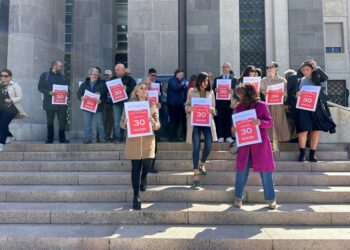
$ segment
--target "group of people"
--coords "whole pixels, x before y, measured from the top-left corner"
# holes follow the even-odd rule
[[[157,141],[163,136],[169,134],[169,141],[184,141],[193,144],[193,187],[198,188],[201,184],[201,177],[207,175],[205,164],[211,150],[212,142],[234,142],[236,129],[232,124],[232,114],[255,108],[257,118],[251,122],[260,128],[262,143],[239,147],[236,160],[235,205],[238,207],[242,206],[243,195],[250,167],[261,174],[265,197],[271,209],[276,208],[276,198],[272,176],[275,166],[272,152],[278,150],[278,142],[298,140],[300,152],[298,161],[303,162],[305,158],[305,148],[309,137],[310,151],[308,161],[317,162],[315,154],[320,131],[335,133],[335,125],[328,109],[324,83],[327,79],[326,73],[313,60],[303,62],[298,71],[288,70],[283,77],[278,74],[278,63],[274,62],[269,63],[266,68],[267,76],[261,79],[259,91],[253,84],[243,82],[245,77],[261,77],[261,70],[249,64],[238,78],[234,76],[230,63],[223,63],[222,74],[214,79],[211,73],[202,72],[190,77],[190,82],[186,81],[183,69],[177,69],[166,84],[157,82],[157,72],[153,67],[138,85],[123,64],[116,64],[114,77],[110,70],[106,70],[102,78],[100,68],[91,68],[85,81],[81,83],[77,92],[77,98],[83,102],[85,89],[100,96],[96,113],[82,110],[84,123],[84,144],[92,143],[92,121],[95,116],[97,132],[97,141],[106,143],[112,140],[119,143],[126,139],[125,158],[131,160],[132,185],[134,190],[133,209],[141,209],[140,191],[145,191],[147,187],[147,173],[157,171],[154,167],[157,149]],[[47,143],[54,143],[54,119],[57,115],[59,126],[59,143],[69,143],[65,136],[67,105],[54,105],[51,98],[59,93],[53,91],[53,85],[69,85],[62,73],[63,67],[61,62],[53,61],[50,71],[41,74],[38,89],[43,95],[43,105],[47,118]],[[12,80],[12,72],[6,68],[1,72],[0,141],[0,150],[3,151],[7,138],[13,137],[7,127],[15,117],[26,117],[19,103],[22,95],[20,86]],[[123,138],[122,130],[128,129],[124,106],[124,101],[147,101],[153,83],[160,83],[159,103],[149,102],[151,113],[150,121],[155,134],[142,137]],[[190,122],[191,113],[195,111],[191,102],[193,98],[209,98],[212,103],[208,114],[212,117],[210,126],[192,126]],[[315,112],[295,108],[302,86],[322,86]],[[129,100],[113,103],[107,87],[106,82],[117,78],[121,80]],[[284,104],[270,106],[264,102],[269,86],[279,83],[284,84]],[[216,100],[217,84],[221,78],[231,81],[230,100]],[[201,139],[204,139],[204,148],[199,160]]]

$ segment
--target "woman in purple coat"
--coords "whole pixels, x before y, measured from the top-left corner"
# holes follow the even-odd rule
[[[256,109],[257,119],[252,121],[252,124],[259,126],[262,140],[262,143],[239,147],[237,154],[236,163],[235,199],[235,206],[241,208],[245,185],[246,185],[249,173],[249,168],[252,167],[255,172],[260,172],[264,191],[264,198],[268,203],[270,209],[276,209],[276,198],[272,174],[275,169],[275,164],[271,146],[267,131],[267,128],[273,127],[273,121],[271,116],[265,103],[261,102],[258,94],[252,84],[244,83],[238,86],[236,91],[239,97],[239,103],[234,112],[237,113],[251,109]],[[236,128],[232,127],[232,133],[236,133]]]

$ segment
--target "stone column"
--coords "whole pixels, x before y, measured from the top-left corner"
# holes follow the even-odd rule
[[[239,0],[221,0],[220,3],[220,65],[217,65],[217,71],[220,72],[222,64],[226,62],[230,62],[233,70],[236,76],[240,76],[240,31],[239,8]]]
[[[108,0],[74,0],[73,25],[73,36],[72,59],[72,87],[71,110],[71,138],[82,138],[83,124],[82,112],[80,109],[80,102],[77,98],[76,94],[79,87],[79,81],[84,81],[87,76],[89,68],[99,66],[103,72],[106,69],[114,70],[113,51],[112,46],[114,43],[112,19],[113,21],[113,5],[114,1]]]
[[[63,62],[64,56],[64,31],[65,9],[65,1],[53,0],[48,0],[44,1],[38,0],[25,1],[21,0],[11,0],[9,14],[8,55],[8,68],[12,70],[14,75],[14,79],[21,85],[24,95],[21,103],[25,110],[29,114],[29,119],[23,120],[16,120],[11,128],[11,130],[18,139],[31,140],[42,140],[46,138],[46,115],[42,108],[42,99],[41,94],[37,89],[38,81],[41,73],[49,70],[51,61],[57,59]]]
[[[8,37],[8,28],[9,8],[9,0],[4,0],[6,1],[0,1],[0,68],[5,68],[7,65],[7,57]]]

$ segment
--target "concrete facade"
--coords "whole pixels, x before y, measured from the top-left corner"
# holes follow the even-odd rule
[[[203,71],[211,71],[216,75],[220,74],[221,66],[224,62],[230,62],[236,75],[240,75],[240,33],[239,0],[128,0],[128,65],[131,69],[134,77],[140,78],[147,74],[147,70],[151,67],[157,68],[159,74],[171,74],[179,66],[184,68],[188,76]],[[25,93],[22,103],[29,115],[30,119],[14,122],[11,128],[19,139],[44,139],[46,129],[46,117],[41,107],[42,103],[40,94],[37,90],[37,84],[40,73],[48,70],[50,62],[54,59],[64,60],[64,47],[65,1],[54,0],[40,1],[0,0],[0,67],[7,67],[14,71],[14,79],[20,83]],[[321,67],[325,68],[331,79],[346,80],[348,89],[350,86],[350,61],[349,56],[350,34],[350,1],[344,0],[265,0],[266,50],[266,61],[277,60],[280,65],[280,75],[288,68],[298,68],[301,62],[310,57],[315,58]],[[71,138],[81,137],[83,124],[81,112],[79,108],[80,103],[76,97],[78,82],[84,80],[90,67],[99,66],[103,69],[113,69],[115,61],[114,57],[115,35],[115,0],[74,0],[73,17],[73,43],[71,57],[72,84],[71,121]],[[344,47],[342,53],[332,54],[325,54],[324,23],[342,23],[344,31]]]
[[[46,115],[42,108],[42,98],[37,89],[38,81],[41,73],[50,69],[51,61],[55,59],[63,61],[64,53],[64,29],[65,1],[49,0],[45,1],[35,0],[29,1],[11,0],[9,8],[9,22],[8,45],[7,67],[13,71],[14,79],[21,85],[24,95],[21,103],[25,110],[29,114],[29,118],[25,120],[16,120],[12,125],[12,130],[19,139],[43,139],[47,136],[42,132],[46,130]]]
[[[7,57],[8,37],[8,31],[9,11],[9,0],[4,0],[0,1],[0,68],[5,68],[7,64]]]

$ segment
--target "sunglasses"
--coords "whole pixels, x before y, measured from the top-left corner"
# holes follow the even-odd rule
[[[274,68],[274,66],[267,66],[266,69],[270,69]]]
[[[1,77],[8,78],[10,76],[8,75],[1,75]]]

